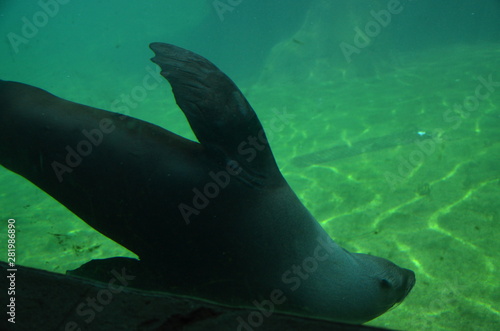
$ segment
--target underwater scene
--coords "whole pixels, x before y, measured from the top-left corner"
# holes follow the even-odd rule
[[[151,59],[155,55],[148,45],[153,42],[169,43],[189,50],[209,60],[234,81],[258,115],[280,172],[294,193],[331,238],[348,252],[377,255],[415,273],[415,284],[405,299],[364,325],[397,330],[496,330],[500,328],[500,13],[499,0],[470,1],[392,0],[275,0],[164,0],[146,1],[67,0],[7,1],[0,2],[0,80],[30,84],[71,102],[119,113],[151,123],[193,141],[198,141],[175,98],[171,86]],[[15,264],[62,274],[92,260],[119,257],[137,258],[137,254],[92,228],[63,205],[21,175],[0,166],[0,261],[8,262],[9,219],[15,219]],[[256,219],[256,225],[281,242],[286,235],[273,232],[272,220]],[[8,116],[1,115],[8,103],[0,107],[0,127],[7,127]],[[0,165],[13,162],[2,154],[6,149],[0,146]],[[18,141],[0,141],[3,146],[16,145]],[[156,227],[147,220],[139,221],[146,227]],[[321,288],[314,294],[321,303]],[[246,328],[259,330],[260,324]]]

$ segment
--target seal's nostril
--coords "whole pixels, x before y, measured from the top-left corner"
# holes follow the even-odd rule
[[[381,287],[385,289],[389,289],[393,287],[392,286],[390,282],[386,279],[382,279],[380,282]]]

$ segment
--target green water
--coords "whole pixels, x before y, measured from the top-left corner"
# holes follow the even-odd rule
[[[433,51],[403,70],[398,70],[372,81],[354,81],[337,94],[332,86],[312,87],[303,99],[304,90],[298,91],[288,110],[298,110],[290,130],[274,138],[273,147],[284,175],[305,204],[338,243],[349,250],[382,256],[416,272],[417,283],[411,294],[402,305],[368,324],[398,329],[417,330],[425,329],[442,330],[493,329],[500,321],[498,308],[499,214],[499,163],[500,159],[499,126],[500,90],[481,103],[476,111],[449,123],[443,120],[443,114],[453,104],[462,102],[466,96],[472,95],[477,84],[476,75],[481,73],[485,76],[498,66],[499,47],[485,45],[483,49],[475,48]],[[415,145],[405,145],[298,169],[290,164],[292,157],[338,144],[391,134],[409,124],[430,132],[442,132],[441,140],[429,143],[425,149]],[[430,81],[426,78],[436,75],[440,81]],[[470,57],[478,55],[478,60],[474,61]]]
[[[401,305],[367,324],[389,328],[411,330],[492,330],[500,325],[500,275],[499,210],[500,44],[489,41],[475,43],[465,42],[410,51],[405,49],[392,54],[392,66],[384,62],[366,62],[362,57],[355,66],[332,65],[324,54],[315,58],[309,57],[314,43],[310,41],[311,31],[304,27],[270,47],[260,66],[256,65],[251,79],[234,69],[242,90],[262,121],[281,171],[301,200],[332,237],[343,247],[354,252],[368,253],[386,258],[401,266],[415,271],[417,279],[415,288]],[[202,17],[213,14],[208,6],[201,8],[193,7],[176,10],[197,14],[187,23],[179,19],[167,26],[185,26],[163,34],[157,33],[151,21],[142,16],[138,21],[144,25],[144,36],[127,34],[111,26],[105,32],[88,34],[85,44],[59,34],[58,47],[50,52],[49,32],[56,36],[60,28],[71,21],[54,18],[53,24],[22,48],[18,54],[2,53],[5,62],[0,79],[11,79],[39,86],[67,99],[106,109],[121,95],[129,93],[147,73],[148,59],[152,55],[146,47],[149,41],[173,42],[177,34],[195,28]],[[135,255],[93,230],[54,200],[21,177],[0,168],[0,217],[4,230],[8,218],[16,218],[18,245],[17,264],[63,273],[95,258]],[[292,161],[295,157],[341,145],[348,147],[357,142],[395,134],[404,130],[419,130],[432,133],[434,138],[420,144],[404,144],[299,168]],[[195,139],[164,82],[131,110],[128,115],[150,121],[189,138]],[[484,79],[496,82],[495,87],[481,88],[482,100],[473,97]],[[245,66],[245,58],[236,58],[221,67]],[[277,127],[271,124],[279,113],[291,115]],[[0,246],[0,259],[5,260],[5,244]],[[463,112],[453,112],[455,104],[462,105]],[[81,26],[71,26],[72,31],[80,31]],[[318,37],[332,32],[320,30]],[[78,19],[77,11],[67,15]],[[6,231],[0,230],[3,244]],[[102,17],[111,10],[103,8]],[[11,27],[19,27],[13,18]],[[120,54],[132,50],[128,57]],[[286,68],[288,58],[292,66]]]

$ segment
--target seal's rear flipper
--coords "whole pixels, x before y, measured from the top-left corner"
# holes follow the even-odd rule
[[[208,60],[192,52],[173,45],[162,43],[153,43],[149,46],[155,53],[155,57],[150,59],[161,67],[161,73],[170,83],[177,103],[184,113],[200,143],[212,153],[221,154],[219,159],[222,165],[234,159],[249,176],[242,176],[254,183],[266,180],[267,184],[273,179],[278,180],[282,178],[266,139],[263,129],[254,111],[238,88],[227,76]]]

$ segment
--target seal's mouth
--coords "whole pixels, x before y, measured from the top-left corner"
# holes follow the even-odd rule
[[[401,290],[402,289],[404,289],[401,294],[390,306],[386,307],[387,311],[392,310],[399,306],[408,295],[412,289],[416,282],[416,280],[414,272],[408,269],[401,268],[402,276]]]
[[[402,269],[403,275],[403,286],[405,290],[401,297],[397,300],[397,304],[403,301],[407,296],[414,286],[416,282],[416,280],[414,272],[408,269]]]

